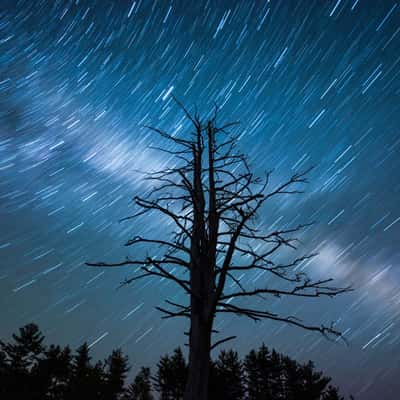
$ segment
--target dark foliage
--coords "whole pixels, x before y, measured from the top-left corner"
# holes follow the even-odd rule
[[[209,384],[209,399],[230,400],[237,400],[244,399],[245,392],[244,371],[243,364],[239,358],[238,353],[232,350],[226,351],[222,350],[220,353],[217,360],[212,363],[211,372],[211,378]]]
[[[153,400],[154,398],[152,394],[152,388],[150,376],[150,369],[142,367],[140,371],[136,376],[133,383],[127,388],[124,398],[124,400]]]
[[[123,355],[121,350],[119,349],[113,351],[111,355],[106,362],[106,378],[108,385],[107,384],[106,395],[107,399],[113,400],[117,400],[124,391],[124,383],[127,373],[129,370],[127,357]]]
[[[180,348],[177,348],[171,357],[167,355],[161,358],[157,366],[157,372],[154,380],[156,389],[160,394],[161,400],[179,400],[183,398],[184,390],[187,377],[187,366],[184,357]]]
[[[0,399],[49,400],[152,400],[156,398],[163,400],[183,400],[188,371],[188,365],[180,348],[175,349],[172,355],[164,355],[158,363],[156,373],[152,376],[149,368],[142,367],[130,385],[126,385],[126,380],[129,369],[128,360],[120,349],[114,350],[104,362],[93,363],[88,345],[84,343],[73,353],[68,346],[63,348],[57,345],[44,346],[44,338],[37,325],[29,324],[19,330],[19,334],[13,335],[13,343],[0,342]],[[210,362],[210,375],[208,395],[210,400],[344,400],[336,387],[329,385],[331,379],[315,369],[313,362],[302,364],[262,345],[258,350],[251,350],[242,361],[237,352],[221,350],[216,360]]]

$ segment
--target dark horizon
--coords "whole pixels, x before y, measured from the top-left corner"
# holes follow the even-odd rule
[[[68,346],[63,347],[54,343],[49,345],[37,324],[28,324],[14,333],[12,340],[0,340],[0,394],[11,398],[41,400],[45,399],[69,400],[74,399],[95,400],[152,400],[157,399],[182,400],[184,393],[189,369],[189,365],[180,346],[160,357],[156,366],[141,366],[135,375],[130,373],[131,365],[129,358],[119,349],[114,349],[102,360],[93,360],[90,346],[84,342],[76,350]],[[259,348],[252,349],[242,359],[234,349],[222,349],[210,361],[210,379],[207,392],[209,400],[257,400],[261,398],[282,399],[313,400],[345,400],[336,384],[323,371],[319,371],[311,360],[305,363],[301,363],[262,344]],[[355,399],[350,395],[349,400]]]
[[[243,132],[239,143],[258,173],[274,168],[273,182],[283,181],[295,170],[315,166],[304,196],[275,203],[258,220],[269,227],[311,220],[317,222],[302,238],[304,251],[319,251],[319,257],[301,267],[318,276],[332,276],[337,284],[354,283],[355,292],[332,299],[303,302],[274,299],[271,305],[281,312],[295,311],[308,321],[328,324],[334,320],[350,344],[332,343],[313,333],[267,321],[256,323],[233,317],[218,318],[216,325],[225,332],[239,337],[226,345],[242,355],[263,343],[302,362],[311,359],[347,394],[353,394],[358,399],[397,399],[400,343],[399,288],[400,282],[398,240],[400,233],[399,135],[400,7],[395,1],[332,1],[200,2],[124,1],[114,5],[96,2],[56,2],[4,1],[1,8],[0,75],[0,300],[3,311],[0,338],[5,339],[27,322],[37,322],[49,341],[76,346],[87,340],[98,359],[120,345],[136,365],[153,365],[160,356],[185,342],[183,321],[163,321],[155,308],[166,296],[180,300],[171,284],[155,280],[140,282],[115,290],[130,273],[126,270],[94,270],[83,266],[87,260],[119,260],[129,254],[123,243],[135,234],[136,227],[117,220],[130,214],[133,195],[148,189],[137,170],[164,168],[169,158],[149,148],[154,139],[142,125],[158,126],[170,132],[181,132],[188,126],[172,100],[172,93],[191,109],[196,105],[203,116],[212,109],[214,100],[221,107],[221,120],[241,120],[234,132]],[[159,223],[148,218],[140,228],[146,233],[162,231]],[[249,283],[258,276],[248,276]]]

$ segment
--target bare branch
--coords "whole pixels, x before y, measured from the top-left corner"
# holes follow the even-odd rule
[[[213,344],[211,345],[210,350],[212,350],[218,346],[228,341],[233,340],[237,338],[237,336],[230,336],[228,337],[227,337],[223,339],[219,340]]]
[[[222,309],[217,309],[217,312],[222,312],[233,313],[240,316],[245,316],[256,321],[263,319],[268,319],[276,321],[282,322],[302,328],[306,330],[318,332],[329,338],[329,335],[332,335],[336,337],[342,337],[341,333],[333,328],[333,324],[329,327],[323,325],[317,326],[304,324],[301,320],[293,316],[284,317],[265,311],[244,308],[225,303],[218,304],[224,308]]]

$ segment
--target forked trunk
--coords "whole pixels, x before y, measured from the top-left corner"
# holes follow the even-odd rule
[[[208,384],[209,380],[210,358],[211,332],[211,324],[203,321],[201,317],[197,315],[193,315],[191,322],[190,344],[189,357],[189,364],[188,377],[185,389],[184,400],[208,400]]]
[[[191,291],[190,310],[189,365],[188,376],[185,389],[184,400],[208,400],[208,388],[210,361],[211,333],[214,313],[214,296],[215,240],[217,226],[214,221],[215,195],[213,189],[213,158],[211,153],[209,160],[209,165],[211,185],[210,194],[210,217],[207,216],[205,194],[203,183],[203,173],[202,160],[204,148],[204,141],[201,126],[196,126],[197,139],[193,147],[193,182],[191,195],[193,199],[193,227],[191,237],[191,246],[190,250],[191,260],[190,287]],[[208,149],[212,152],[212,140],[208,139]],[[208,217],[210,219],[208,231],[206,221]],[[209,135],[213,135],[213,131],[209,129]]]

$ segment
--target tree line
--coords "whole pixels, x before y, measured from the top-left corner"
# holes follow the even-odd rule
[[[188,365],[180,348],[175,349],[172,354],[161,357],[152,375],[150,368],[142,367],[132,381],[127,380],[130,368],[128,359],[119,348],[115,350],[103,361],[94,362],[90,354],[90,348],[87,343],[83,343],[73,352],[69,346],[45,345],[43,335],[36,324],[28,324],[12,335],[13,340],[8,343],[0,341],[0,398],[9,399],[40,400],[156,400],[183,400],[188,371]],[[208,389],[208,399],[229,400],[344,400],[337,387],[331,385],[331,378],[316,370],[312,361],[302,364],[289,357],[269,349],[263,344],[259,349],[250,351],[242,360],[235,350],[222,350],[216,359],[210,361],[210,375]]]

